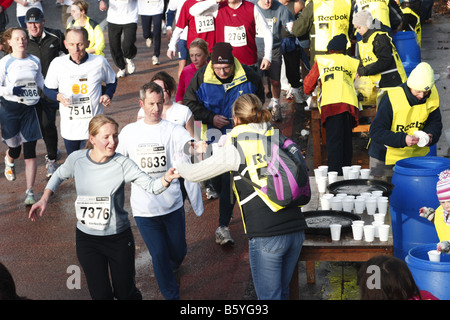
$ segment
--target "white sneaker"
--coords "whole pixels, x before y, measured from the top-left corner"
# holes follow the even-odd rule
[[[215,233],[216,243],[221,244],[219,245],[230,244],[234,244],[234,240],[231,237],[229,230],[229,228],[224,226],[222,226],[217,228]]]
[[[125,58],[127,59],[125,59],[127,66],[127,70],[129,74],[133,74],[135,72],[136,68],[134,63],[132,59]]]
[[[165,35],[167,33],[166,22],[164,21],[163,20],[161,26],[162,34]]]
[[[160,63],[159,58],[155,56],[154,57],[153,55],[152,60],[153,65],[159,65]]]
[[[6,156],[5,155],[4,163],[5,161],[5,165],[4,174],[5,176],[8,181],[13,181],[16,179],[15,170],[15,166],[14,164],[10,164]]]
[[[45,157],[47,172],[46,177],[49,178],[51,177],[56,170],[58,166],[56,162],[56,160],[52,160],[48,159],[47,154]]]
[[[122,69],[118,71],[116,76],[117,78],[121,78],[126,76],[126,69]]]
[[[146,41],[146,45],[147,47],[151,47],[152,43],[152,39],[151,38],[147,38]]]
[[[306,101],[306,96],[305,98],[303,87],[299,87],[301,88],[292,88],[292,92],[293,98],[294,98],[296,103],[302,103]]]
[[[36,202],[36,200],[35,200],[33,191],[30,189],[26,191],[26,197],[25,202],[24,200],[25,205],[29,206],[35,204]]]

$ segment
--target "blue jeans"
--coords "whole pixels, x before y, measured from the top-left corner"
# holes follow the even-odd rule
[[[292,233],[269,237],[254,237],[249,240],[249,256],[253,281],[258,299],[263,300],[287,300],[289,297],[289,284],[305,238],[304,231],[299,231]]]
[[[89,140],[71,140],[63,139],[67,154],[68,155],[69,155],[73,152],[85,148],[88,141]]]
[[[174,272],[181,264],[187,252],[187,247],[185,233],[185,213],[183,205],[181,208],[171,213],[165,215],[154,217],[135,217],[135,220],[144,241],[150,253],[152,259],[154,274],[161,292],[167,300],[179,299],[179,290]]]

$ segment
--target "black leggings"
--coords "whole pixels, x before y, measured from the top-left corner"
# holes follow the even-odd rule
[[[142,300],[142,296],[135,284],[135,245],[133,235],[130,228],[116,235],[104,236],[94,236],[85,233],[76,228],[76,249],[78,258],[86,277],[91,297],[94,300],[111,300],[115,298],[122,300]],[[109,271],[111,274],[111,280],[109,276]]]
[[[37,141],[29,141],[31,142],[27,142],[23,143],[23,149],[24,159],[31,159],[36,158],[36,147]],[[9,147],[8,154],[11,158],[16,159],[20,158],[19,157],[21,152],[22,146],[20,146],[13,148]]]

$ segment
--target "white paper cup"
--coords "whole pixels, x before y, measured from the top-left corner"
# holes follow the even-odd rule
[[[354,200],[354,209],[355,213],[360,214],[362,214],[365,208],[365,199],[359,198],[358,200],[358,198]]]
[[[317,168],[318,169],[314,169],[315,178],[317,179],[321,177],[323,177],[323,172],[322,170]]]
[[[329,172],[328,173],[328,180],[329,184],[331,184],[337,181],[338,177],[338,172],[336,171],[331,171]]]
[[[378,226],[378,232],[380,241],[388,241],[389,233],[390,226],[388,224],[385,224]]]
[[[322,210],[330,210],[331,208],[330,199],[332,198],[322,196],[320,199],[321,207]]]
[[[336,197],[343,199],[344,198],[348,196],[346,193],[339,193],[335,195],[337,196]]]
[[[367,198],[365,201],[366,208],[368,216],[369,215],[373,215],[376,211],[377,207],[377,203],[376,199],[372,198]]]
[[[422,131],[418,130],[420,131],[415,131],[414,134],[415,137],[419,138],[419,143],[418,141],[417,146],[421,147],[425,147],[429,142],[430,138],[428,134],[426,132]]]
[[[333,241],[338,241],[340,240],[341,230],[341,225],[339,224],[330,224],[330,227],[331,237]]]
[[[351,179],[358,179],[359,175],[359,171],[352,169],[350,170],[349,170],[348,174],[348,178]]]
[[[383,196],[383,191],[379,190],[375,190],[371,192],[372,196],[379,197]]]
[[[428,251],[429,260],[435,262],[440,262],[440,252],[439,252],[436,250],[432,250]]]
[[[370,169],[360,169],[360,173],[361,179],[369,179],[370,175]]]
[[[364,240],[367,242],[373,242],[374,240],[375,231],[375,227],[372,225],[364,225],[363,229],[364,235]]]
[[[378,227],[384,224],[383,222],[373,221],[372,224],[375,228],[374,233],[375,238],[379,238],[379,229]]]
[[[382,214],[387,214],[388,202],[388,200],[382,199],[377,199],[377,202],[378,212]]]
[[[346,197],[346,198],[343,199],[342,202],[343,211],[350,212],[354,211],[353,210],[353,205],[354,207],[353,201],[350,197],[350,199]]]
[[[349,179],[348,174],[351,169],[351,166],[344,166],[342,167],[343,175],[344,180],[348,180]]]
[[[319,193],[325,193],[326,191],[327,182],[327,178],[325,177],[318,177],[320,178],[316,178],[316,180],[318,188]]]
[[[362,240],[363,234],[364,225],[362,224],[357,224],[353,223],[352,225],[353,239],[356,240]]]
[[[318,166],[318,169],[322,171],[322,175],[325,176],[327,176],[328,170],[328,166],[324,165],[320,166]]]
[[[352,224],[356,224],[361,225],[363,226],[365,222],[362,220],[356,220],[352,221]]]
[[[376,213],[372,216],[374,217],[374,221],[378,222],[382,222],[384,225],[385,221],[385,214],[380,213]]]
[[[354,170],[358,172],[358,178],[360,173],[361,167],[361,165],[353,165],[351,166],[352,170]]]
[[[332,210],[337,211],[341,211],[342,209],[342,199],[338,197],[332,197],[334,198],[330,199],[330,202]]]

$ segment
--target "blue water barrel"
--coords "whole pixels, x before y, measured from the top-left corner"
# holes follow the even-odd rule
[[[439,242],[438,236],[433,223],[424,218],[419,216],[419,209],[424,206],[435,208],[439,208],[439,202],[436,193],[436,184],[438,180],[438,174],[444,170],[450,168],[450,159],[441,157],[431,156],[409,158],[397,161],[394,167],[394,173],[391,181],[394,186],[390,198],[390,211],[394,244],[394,255],[398,258],[405,259],[410,249],[416,246],[429,243],[435,243]]]
[[[402,31],[394,34],[392,38],[405,70],[408,77],[410,73],[421,61],[421,51],[416,39],[416,33],[413,31]]]
[[[450,300],[450,254],[441,254],[441,258],[440,262],[429,261],[427,251],[436,249],[436,242],[415,247],[410,250],[405,260],[419,289],[428,291],[441,300]]]

